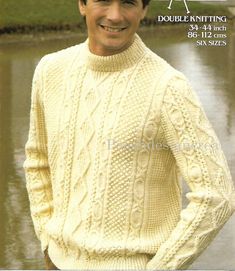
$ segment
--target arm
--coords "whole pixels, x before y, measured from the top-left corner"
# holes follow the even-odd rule
[[[46,224],[52,215],[53,209],[52,189],[51,188],[50,171],[47,154],[47,139],[43,107],[43,97],[42,92],[43,88],[42,75],[42,69],[43,61],[41,61],[36,68],[33,79],[32,88],[29,135],[28,136],[28,140],[25,147],[26,155],[26,159],[24,163],[24,167],[26,178],[26,185],[29,197],[31,214],[36,234],[41,243],[41,248],[44,252],[48,244],[48,237],[44,230]]]
[[[181,213],[179,222],[166,241],[162,244],[154,257],[147,263],[147,269],[161,269],[165,270],[172,269],[187,269],[192,263],[210,243],[234,211],[235,204],[235,193],[234,188],[226,161],[218,140],[195,94],[191,89],[183,76],[180,73],[179,76],[171,80],[168,86],[164,97],[162,107],[162,123],[167,142],[171,149],[176,160],[177,165],[183,177],[189,186],[191,191],[186,195],[189,201],[188,206]]]

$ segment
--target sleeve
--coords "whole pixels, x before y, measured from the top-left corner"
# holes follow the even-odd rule
[[[191,191],[185,195],[189,201],[186,208],[181,211],[179,221],[167,239],[160,247],[154,256],[147,264],[147,270],[158,270],[187,269],[210,243],[235,210],[235,194],[234,187],[228,167],[227,163],[218,140],[213,130],[197,97],[186,80],[183,75],[179,74],[170,80],[164,96],[162,104],[161,119],[165,136],[168,144],[174,156],[181,175],[188,185]]]
[[[42,71],[43,61],[41,60],[35,70],[33,78],[31,100],[30,121],[30,125],[28,139],[25,147],[26,159],[23,166],[25,171],[26,181],[26,187],[28,192],[29,198],[31,215],[33,222],[36,235],[41,242],[41,248],[43,252],[48,244],[48,237],[44,229],[52,214],[53,210],[53,203],[51,183],[50,174],[50,170],[48,162],[47,147],[47,138],[44,114],[43,105],[43,97],[42,92],[43,88],[42,75]]]

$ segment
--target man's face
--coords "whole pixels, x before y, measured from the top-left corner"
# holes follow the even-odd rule
[[[138,28],[141,19],[143,19],[147,11],[147,7],[143,8],[142,0],[87,0],[87,4],[84,4],[79,0],[79,6],[80,12],[82,16],[86,16],[86,22],[88,30],[89,44],[90,51],[94,54],[104,56],[116,54],[121,52],[130,46],[133,40],[134,35]]]

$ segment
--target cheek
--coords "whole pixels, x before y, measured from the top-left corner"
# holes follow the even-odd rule
[[[129,18],[129,21],[134,25],[138,25],[141,19],[141,13],[139,12],[135,12],[137,13],[132,13],[126,18]]]
[[[94,17],[92,18],[91,16],[87,21],[88,30],[89,29],[93,31],[95,31],[96,25],[96,21]]]
[[[97,10],[90,10],[90,8],[87,12],[86,17],[87,21],[90,25],[94,25],[96,24],[98,19],[99,19],[99,13],[95,11]]]

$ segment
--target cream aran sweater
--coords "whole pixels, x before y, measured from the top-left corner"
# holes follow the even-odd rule
[[[31,213],[37,236],[41,242],[42,250],[48,249],[49,256],[57,267],[63,269],[135,270],[164,269],[187,269],[190,265],[209,244],[234,211],[234,187],[226,161],[217,138],[206,116],[198,99],[184,76],[145,46],[137,34],[132,45],[122,53],[106,57],[94,55],[89,51],[88,40],[80,44],[48,55],[42,58],[35,71],[33,79],[29,137],[26,146],[26,160],[24,165],[30,202]],[[186,208],[181,211],[181,175],[191,189],[186,195],[189,202]]]

